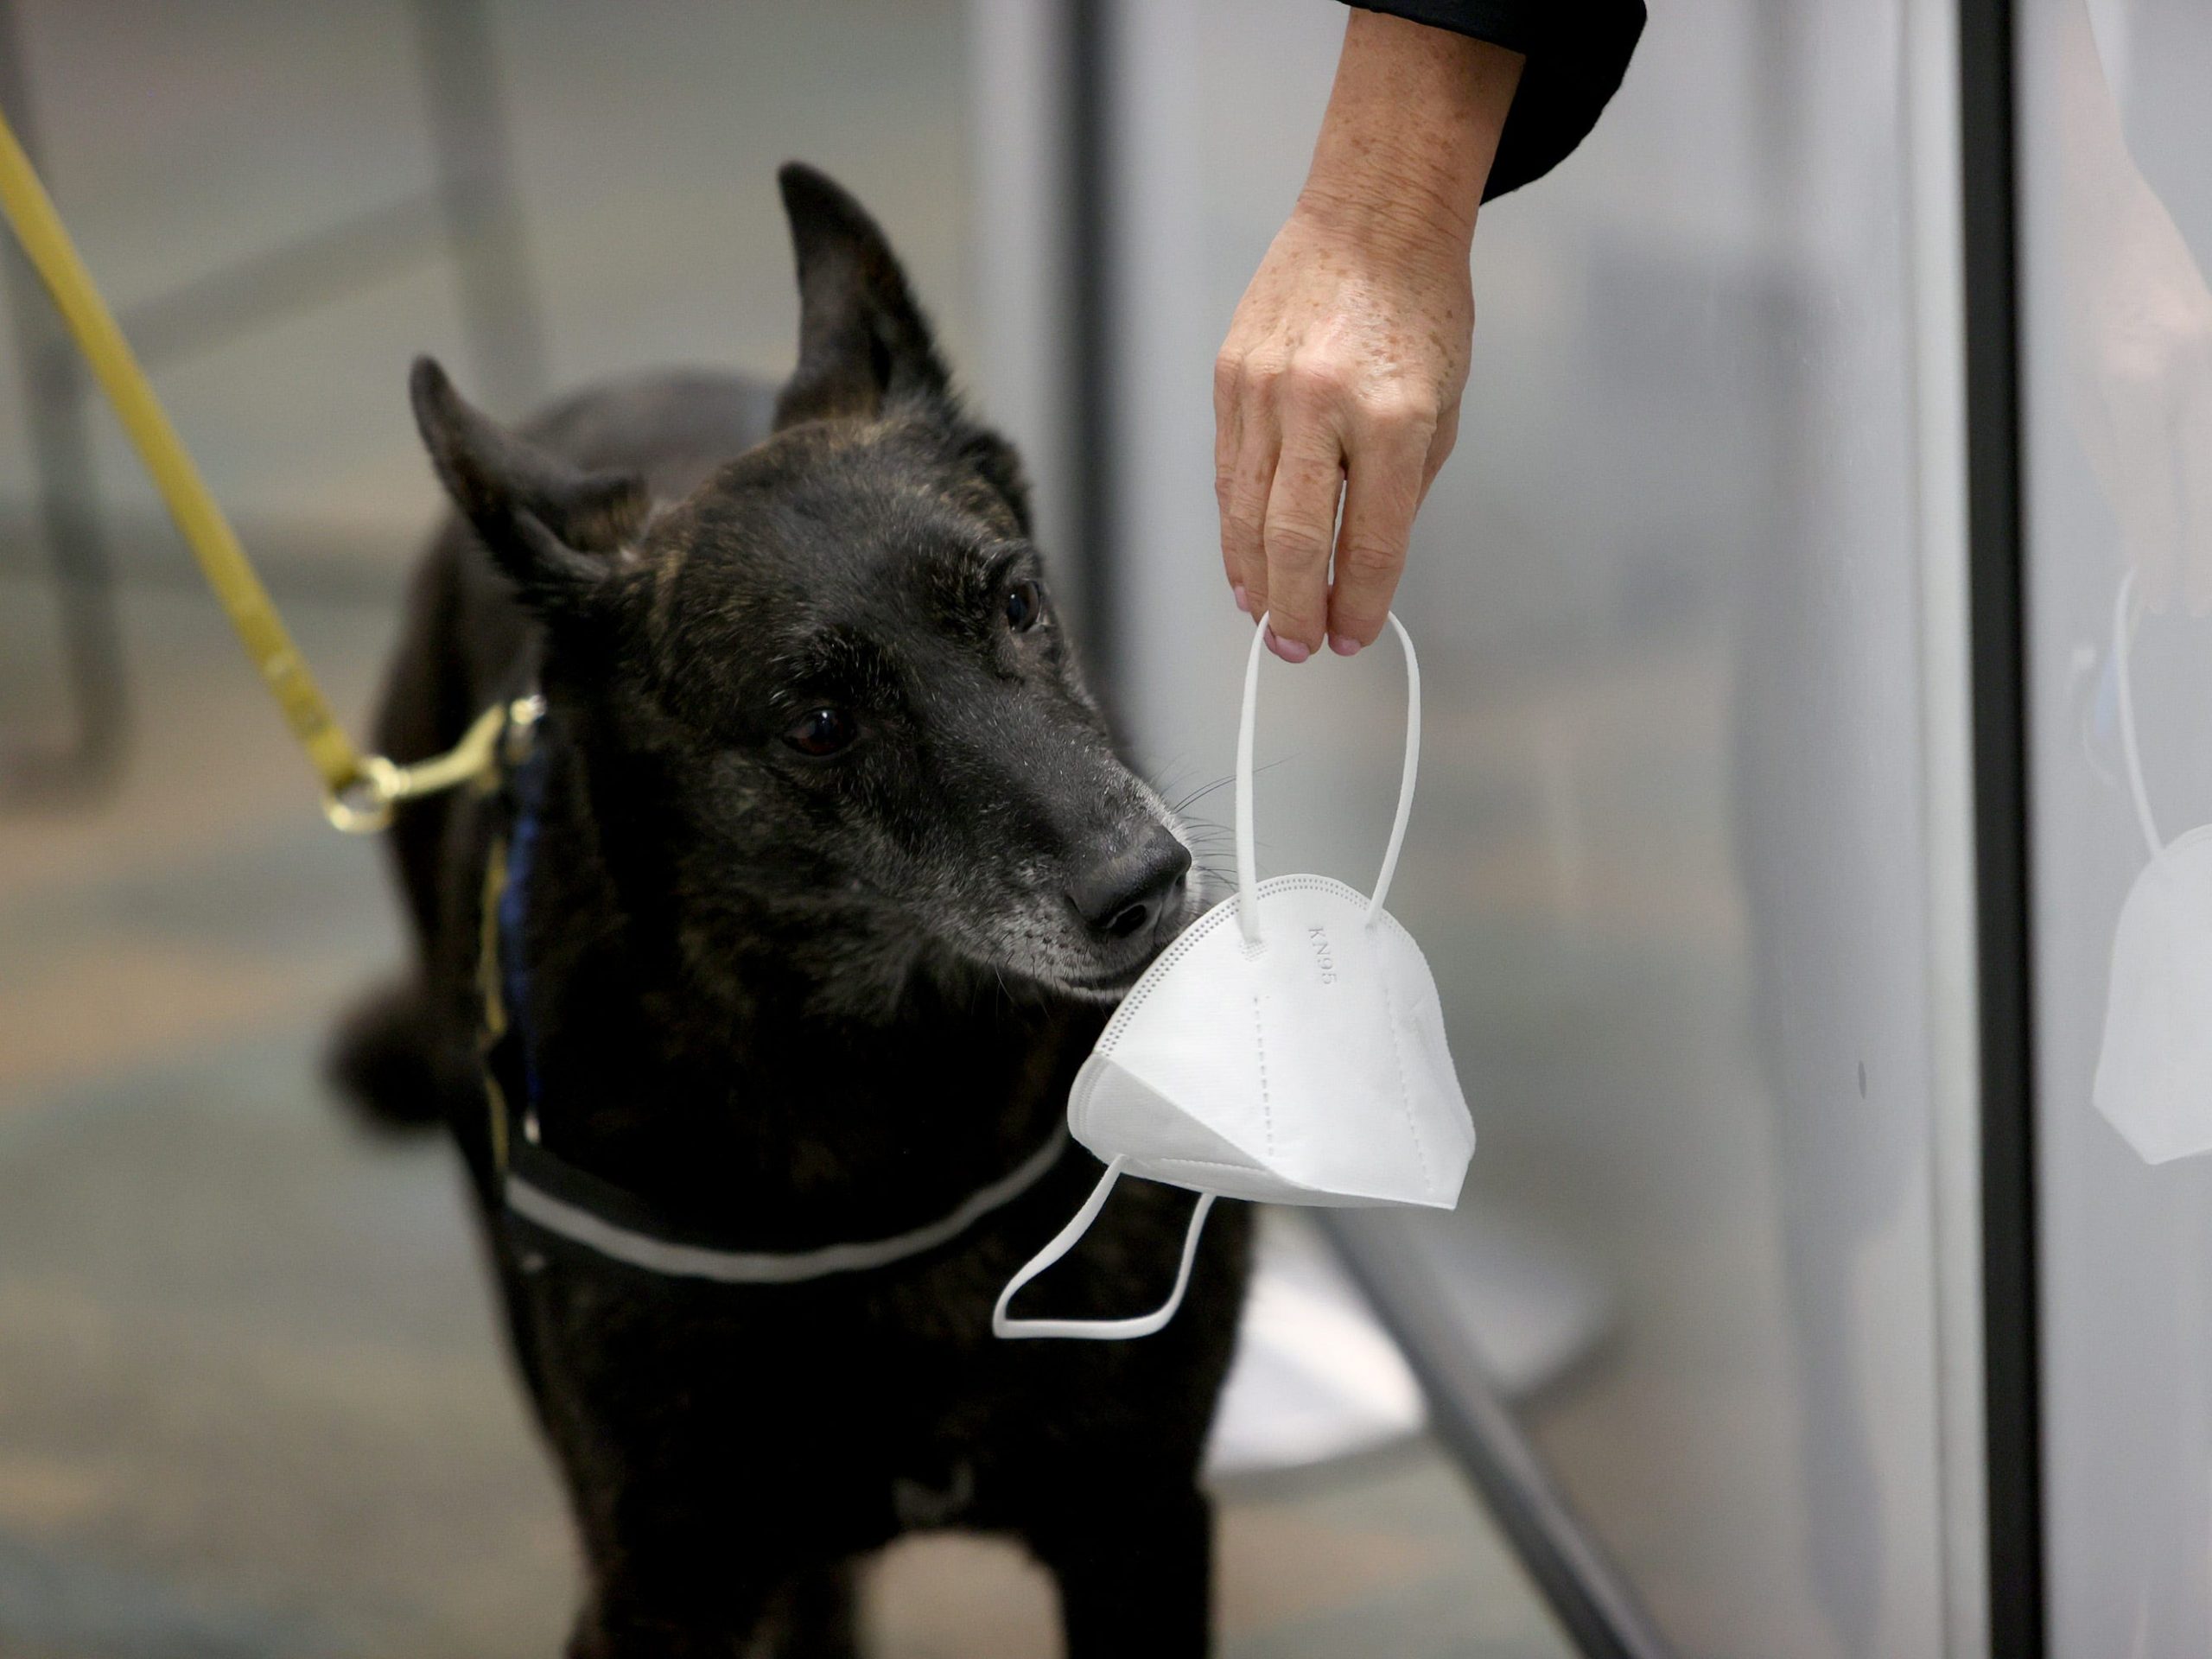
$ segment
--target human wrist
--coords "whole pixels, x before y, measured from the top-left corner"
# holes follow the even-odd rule
[[[1352,10],[1335,83],[1298,208],[1299,214],[1332,232],[1403,257],[1465,259],[1478,210],[1523,61],[1522,55],[1484,41],[1384,14]]]

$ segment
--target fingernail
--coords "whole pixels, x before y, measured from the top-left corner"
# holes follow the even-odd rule
[[[1332,632],[1328,638],[1332,650],[1341,657],[1349,658],[1357,654],[1362,647],[1360,642],[1355,639],[1341,634]]]
[[[1239,609],[1249,615],[1251,612],[1248,594],[1244,585],[1239,583],[1234,585],[1233,590],[1235,601]]]
[[[1297,664],[1305,662],[1310,655],[1310,649],[1301,642],[1281,639],[1270,625],[1266,633],[1268,647],[1281,658],[1289,664]]]

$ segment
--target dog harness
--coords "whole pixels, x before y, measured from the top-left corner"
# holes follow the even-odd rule
[[[544,783],[543,751],[532,741],[543,702],[532,694],[510,702],[499,749],[507,827],[493,836],[487,858],[480,919],[478,985],[483,1012],[479,1050],[494,1166],[511,1231],[518,1235],[525,1267],[540,1253],[530,1247],[555,1240],[651,1273],[737,1285],[780,1286],[884,1268],[938,1249],[1030,1190],[1055,1166],[1071,1142],[1064,1122],[1024,1160],[931,1222],[888,1236],[780,1253],[736,1248],[661,1213],[633,1192],[566,1162],[540,1145],[537,1110],[540,1082],[522,1024],[528,986],[521,945],[529,875],[537,849]]]

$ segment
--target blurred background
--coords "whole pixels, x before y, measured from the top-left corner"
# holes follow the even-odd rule
[[[1541,1458],[1600,1568],[1675,1652],[1734,1659],[1987,1653],[1991,1599],[2040,1597],[1987,1580],[1954,10],[1932,0],[1666,0],[1594,137],[1552,179],[1484,210],[1473,378],[1458,452],[1426,507],[1402,601],[1427,685],[1423,791],[1393,897],[1436,969],[1481,1138],[1460,1212],[1277,1227],[1221,1450],[1223,1650],[1235,1659],[1376,1652],[1535,1659],[1575,1650],[1509,1539],[1526,1535],[1485,1464],[1495,1418]],[[707,362],[780,376],[796,309],[772,169],[814,162],[876,211],[981,406],[1025,446],[1048,554],[1138,755],[1171,799],[1224,779],[1245,625],[1224,600],[1210,488],[1211,356],[1247,277],[1297,191],[1344,23],[1329,0],[0,0],[0,99],[320,675],[363,729],[435,493],[407,416],[410,357],[430,350],[504,416],[607,373]],[[104,409],[10,264],[0,344],[0,1655],[545,1655],[558,1650],[578,1580],[563,1510],[497,1343],[445,1148],[365,1138],[316,1072],[333,1013],[399,950],[373,850],[330,834],[309,779]],[[2113,916],[2140,861],[2112,757],[2108,652],[2126,493],[2085,461],[2067,365],[2107,340],[2069,275],[2075,223],[2059,152],[2067,67],[2087,66],[2187,237],[2210,223],[2190,92],[2212,50],[2183,1],[2019,10],[2052,1651],[2086,1658],[2212,1652],[2212,1312],[2202,1272],[2212,1196],[2196,1164],[2146,1166],[2089,1108]],[[1380,856],[1398,764],[1402,672],[1379,651],[1294,672],[1269,668],[1261,721],[1262,872],[1317,868],[1363,885]],[[872,1590],[887,1656],[1057,1650],[1043,1580],[1009,1551],[962,1540],[902,1547]],[[2147,638],[2140,693],[2172,827],[2202,821],[2202,639],[2181,620]]]

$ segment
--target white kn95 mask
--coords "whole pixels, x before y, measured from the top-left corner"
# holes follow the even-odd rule
[[[2113,617],[2113,655],[2122,751],[2136,815],[2151,855],[2123,905],[2113,945],[2108,999],[2100,1055],[2092,1088],[2093,1103],[2146,1163],[2157,1164],[2212,1149],[2212,825],[2200,826],[2167,844],[2159,835],[2146,789],[2136,729],[2129,661],[2133,574],[2123,580]]]
[[[1266,618],[1255,633],[1245,677],[1235,779],[1237,892],[1193,922],[1130,989],[1077,1075],[1068,1103],[1071,1135],[1108,1164],[1101,1180],[1072,1221],[1007,1282],[993,1311],[993,1331],[1001,1338],[1131,1338],[1161,1330],[1181,1305],[1204,1223],[1216,1196],[1309,1205],[1454,1207],[1476,1139],[1447,1048],[1439,995],[1427,963],[1408,932],[1382,908],[1414,798],[1420,726],[1419,667],[1409,636],[1391,616],[1407,661],[1409,712],[1396,818],[1372,898],[1321,875],[1294,874],[1255,882],[1253,786],[1256,695]],[[1125,1173],[1198,1192],[1173,1292],[1162,1307],[1140,1317],[1102,1320],[1009,1317],[1012,1297],[1075,1246]]]

